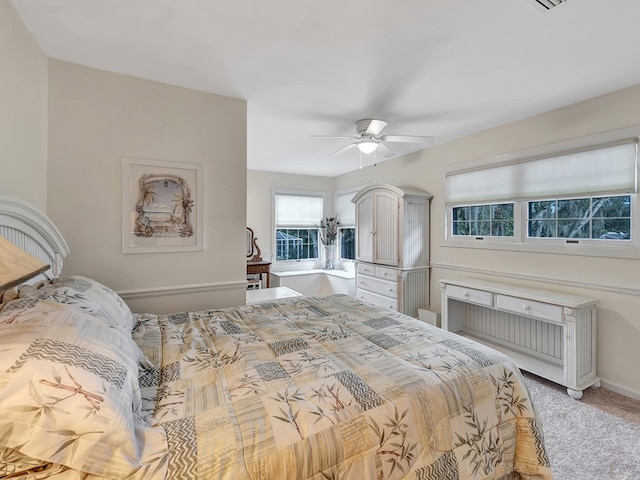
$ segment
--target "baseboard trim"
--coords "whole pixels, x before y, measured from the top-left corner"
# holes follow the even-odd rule
[[[603,388],[619,394],[636,400],[640,400],[640,392],[626,388],[614,383],[603,380],[601,383]]]
[[[157,297],[160,295],[165,296],[176,295],[195,294],[218,291],[222,291],[242,289],[246,289],[247,282],[243,280],[231,282],[220,282],[203,284],[181,285],[170,286],[141,289],[125,290],[116,292],[126,301],[131,300]]]
[[[474,274],[487,275],[520,280],[525,280],[557,285],[568,286],[579,288],[606,292],[632,296],[640,296],[640,290],[638,289],[621,286],[596,284],[565,279],[560,279],[552,277],[539,276],[520,273],[513,273],[486,269],[474,268],[470,268],[466,266],[435,262],[431,262],[431,267],[446,270],[457,271]]]

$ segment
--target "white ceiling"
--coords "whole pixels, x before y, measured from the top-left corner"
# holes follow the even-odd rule
[[[10,0],[47,56],[114,72],[122,73],[247,100],[248,114],[248,169],[333,176],[359,168],[357,148],[333,157],[327,156],[347,144],[349,140],[308,138],[313,134],[355,135],[354,122],[364,117],[389,121],[384,134],[433,135],[437,145],[481,130],[640,83],[640,62],[638,58],[640,5],[638,0],[569,0],[545,13],[530,4],[535,0],[227,0]],[[421,147],[392,144],[398,154],[405,154]]]

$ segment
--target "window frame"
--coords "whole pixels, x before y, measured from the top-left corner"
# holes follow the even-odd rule
[[[615,193],[593,192],[569,196],[559,195],[549,200],[561,200],[565,198],[593,198],[626,195],[630,196],[631,239],[627,240],[546,238],[528,237],[528,211],[529,201],[535,201],[540,199],[516,199],[479,202],[465,202],[444,204],[444,237],[443,246],[497,250],[510,250],[530,252],[593,256],[616,258],[640,258],[640,241],[639,196],[637,192]],[[514,202],[514,237],[506,237],[453,235],[453,208],[461,206]],[[640,126],[633,127],[525,150],[456,165],[446,170],[444,174],[472,169],[490,168],[525,158],[550,157],[572,149],[596,149],[607,143],[619,141],[626,138],[640,137]],[[635,184],[638,185],[638,147],[636,143],[635,176]]]
[[[453,205],[448,209],[448,213],[451,219],[449,223],[450,225],[449,235],[453,238],[458,239],[466,239],[472,237],[479,239],[489,238],[496,242],[513,241],[516,237],[516,232],[518,229],[518,223],[516,217],[516,206],[517,202],[511,201],[502,201],[498,202],[491,202],[467,204]],[[473,207],[500,205],[503,204],[512,204],[514,213],[513,220],[513,230],[514,234],[511,236],[478,235],[471,234],[467,235],[458,235],[453,233],[453,224],[455,223],[453,210],[456,208]],[[488,219],[489,223],[491,224],[492,220]]]
[[[612,246],[619,247],[630,246],[638,244],[637,235],[634,234],[634,227],[637,223],[637,219],[634,223],[635,211],[634,207],[637,202],[637,197],[634,202],[634,195],[628,194],[608,195],[595,194],[587,197],[573,197],[549,199],[545,199],[541,201],[556,201],[576,199],[589,199],[605,197],[613,197],[630,196],[630,229],[631,239],[619,239],[579,238],[551,237],[531,237],[528,235],[529,207],[530,201],[522,202],[522,210],[523,234],[525,242],[556,244],[567,244],[576,246],[581,245],[600,246],[605,247]],[[594,218],[590,216],[590,221]]]
[[[338,261],[343,262],[355,262],[355,249],[356,245],[355,238],[355,225],[351,226],[339,226],[338,240],[337,245],[338,243]],[[342,239],[343,231],[348,229],[353,230],[353,236],[354,246],[353,248],[354,258],[347,258],[342,256],[343,250],[343,244]]]
[[[299,262],[320,261],[320,242],[318,233],[318,229],[307,227],[275,227],[276,240],[275,257],[276,262]],[[279,244],[278,231],[282,231],[284,230],[288,232],[293,230],[298,231],[308,231],[310,237],[312,233],[315,233],[315,244],[311,243],[304,243],[300,237],[296,237],[296,240],[300,240],[300,245],[293,248],[305,250],[315,246],[316,253],[316,257],[308,257],[289,259],[285,259],[279,258],[278,249],[279,251],[278,242]]]

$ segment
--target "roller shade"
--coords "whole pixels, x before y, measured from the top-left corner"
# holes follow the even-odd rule
[[[323,197],[319,196],[290,194],[276,194],[275,199],[275,204],[276,227],[313,227],[319,223],[323,217]]]
[[[336,195],[335,206],[339,221],[342,226],[351,226],[355,225],[355,204],[351,200],[357,192],[348,192],[346,193],[340,193]]]
[[[445,200],[448,205],[470,203],[484,203],[509,200],[514,201],[576,196],[584,194],[607,194],[636,193],[637,140],[635,138],[586,150],[577,151],[551,156],[466,171],[452,172],[445,174]]]

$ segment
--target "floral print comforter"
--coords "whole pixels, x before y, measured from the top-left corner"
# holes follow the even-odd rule
[[[140,379],[145,410],[153,414],[166,432],[169,454],[167,479],[402,479],[552,479],[541,426],[520,372],[508,358],[489,348],[398,313],[361,303],[350,297],[339,295],[288,299],[242,307],[167,315],[138,315],[134,338],[153,366],[142,372]]]

